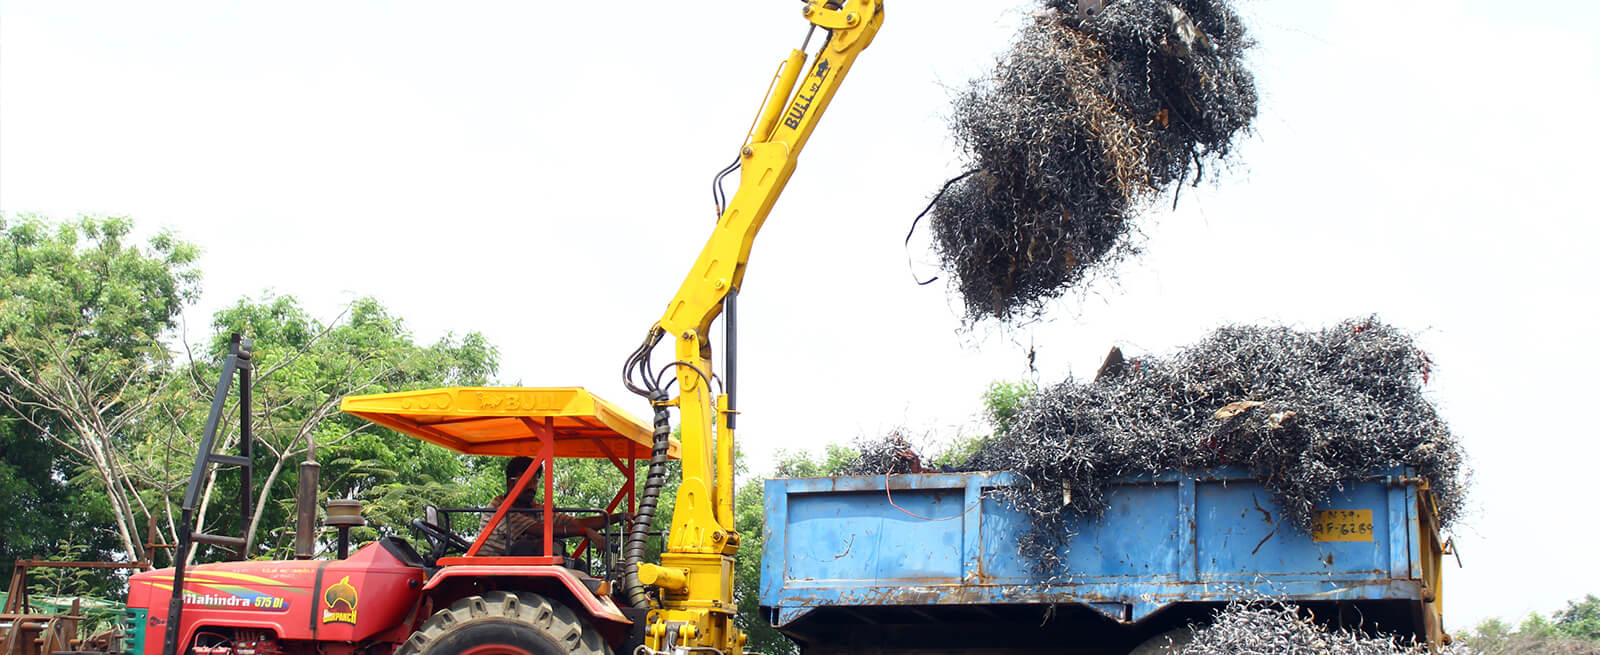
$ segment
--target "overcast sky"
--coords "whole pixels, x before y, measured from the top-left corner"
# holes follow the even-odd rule
[[[904,427],[930,445],[976,430],[980,393],[993,380],[1055,381],[1092,373],[1109,348],[1165,354],[1228,322],[1279,322],[1309,328],[1372,312],[1415,333],[1439,367],[1428,387],[1477,469],[1471,514],[1455,535],[1465,568],[1447,570],[1447,624],[1554,609],[1600,587],[1594,477],[1600,450],[1588,411],[1600,357],[1593,335],[1600,301],[1594,204],[1597,86],[1595,3],[1402,1],[1381,4],[1243,0],[1240,8],[1260,42],[1253,59],[1262,95],[1261,116],[1234,169],[1146,216],[1142,255],[1119,268],[1117,279],[1057,304],[1045,321],[1014,329],[961,329],[959,303],[941,286],[916,287],[912,275],[933,272],[923,239],[908,254],[902,243],[911,219],[946,178],[962,170],[944,124],[952,90],[991,66],[1029,10],[1028,4],[917,0],[891,3],[885,27],[844,85],[756,245],[741,298],[741,441],[754,470],[768,469],[776,449],[811,448]],[[480,330],[503,351],[502,381],[537,386],[582,385],[644,416],[648,409],[620,387],[619,366],[666,304],[710,230],[710,176],[732,159],[775,66],[805,35],[796,2],[550,4],[530,2],[82,2],[0,0],[0,212],[131,215],[146,232],[168,226],[204,248],[205,298],[187,313],[190,338],[201,338],[215,308],[270,290],[295,296],[329,319],[354,296],[375,295],[423,338]]]

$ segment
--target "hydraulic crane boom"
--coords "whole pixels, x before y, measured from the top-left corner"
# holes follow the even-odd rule
[[[648,604],[642,586],[658,587],[661,603],[650,615],[645,644],[658,652],[689,648],[714,648],[727,655],[739,654],[746,637],[732,625],[734,556],[739,543],[733,516],[733,409],[730,393],[713,394],[710,328],[739,290],[754,239],[794,171],[800,153],[858,55],[871,43],[885,17],[879,0],[809,0],[802,11],[814,32],[819,27],[828,34],[814,58],[801,49],[793,51],[784,63],[739,154],[740,182],[694,265],[664,313],[624,371],[631,389],[650,398],[656,410],[657,442],[665,443],[667,406],[675,406],[680,410],[682,478],[660,566],[637,561],[654,504],[649,480],[634,531],[639,549],[629,554],[636,566],[629,578],[629,593],[636,605]],[[678,396],[668,399],[648,361],[651,349],[664,338],[672,340]],[[651,478],[657,477],[657,462],[652,463]]]

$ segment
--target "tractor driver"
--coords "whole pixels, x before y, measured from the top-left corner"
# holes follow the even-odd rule
[[[540,515],[515,510],[542,509],[543,505],[538,499],[536,491],[541,487],[542,468],[536,466],[532,473],[533,477],[502,520],[497,529],[487,538],[477,554],[481,556],[535,556],[543,554],[543,524]],[[586,536],[598,547],[604,547],[607,540],[597,531],[609,522],[605,516],[581,519],[559,513],[553,515],[553,532],[557,540],[557,549],[560,550],[560,537]],[[505,468],[506,493],[492,500],[491,507],[497,509],[514,487],[517,481],[533,464],[533,459],[528,457],[515,457],[508,461]],[[492,517],[492,513],[484,513],[480,525],[480,533]]]

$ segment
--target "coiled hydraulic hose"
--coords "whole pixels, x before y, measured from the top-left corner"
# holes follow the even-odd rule
[[[634,519],[629,532],[624,553],[626,563],[624,587],[630,605],[636,608],[650,608],[650,599],[638,575],[639,567],[645,556],[648,535],[658,503],[660,493],[665,484],[671,428],[666,394],[658,390],[651,393],[650,397],[654,410],[652,455]]]

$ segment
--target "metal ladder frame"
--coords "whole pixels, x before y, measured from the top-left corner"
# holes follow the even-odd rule
[[[162,655],[177,655],[182,616],[184,575],[190,550],[195,543],[231,548],[239,561],[247,558],[246,537],[233,537],[193,532],[193,528],[202,482],[212,464],[239,466],[242,479],[240,490],[240,509],[241,525],[248,529],[253,503],[252,485],[254,477],[252,451],[253,437],[250,420],[253,341],[236,333],[231,335],[229,353],[225,358],[181,511],[177,543],[173,558],[174,574]],[[240,434],[238,455],[227,455],[213,452],[215,438],[235,373],[238,377]]]

